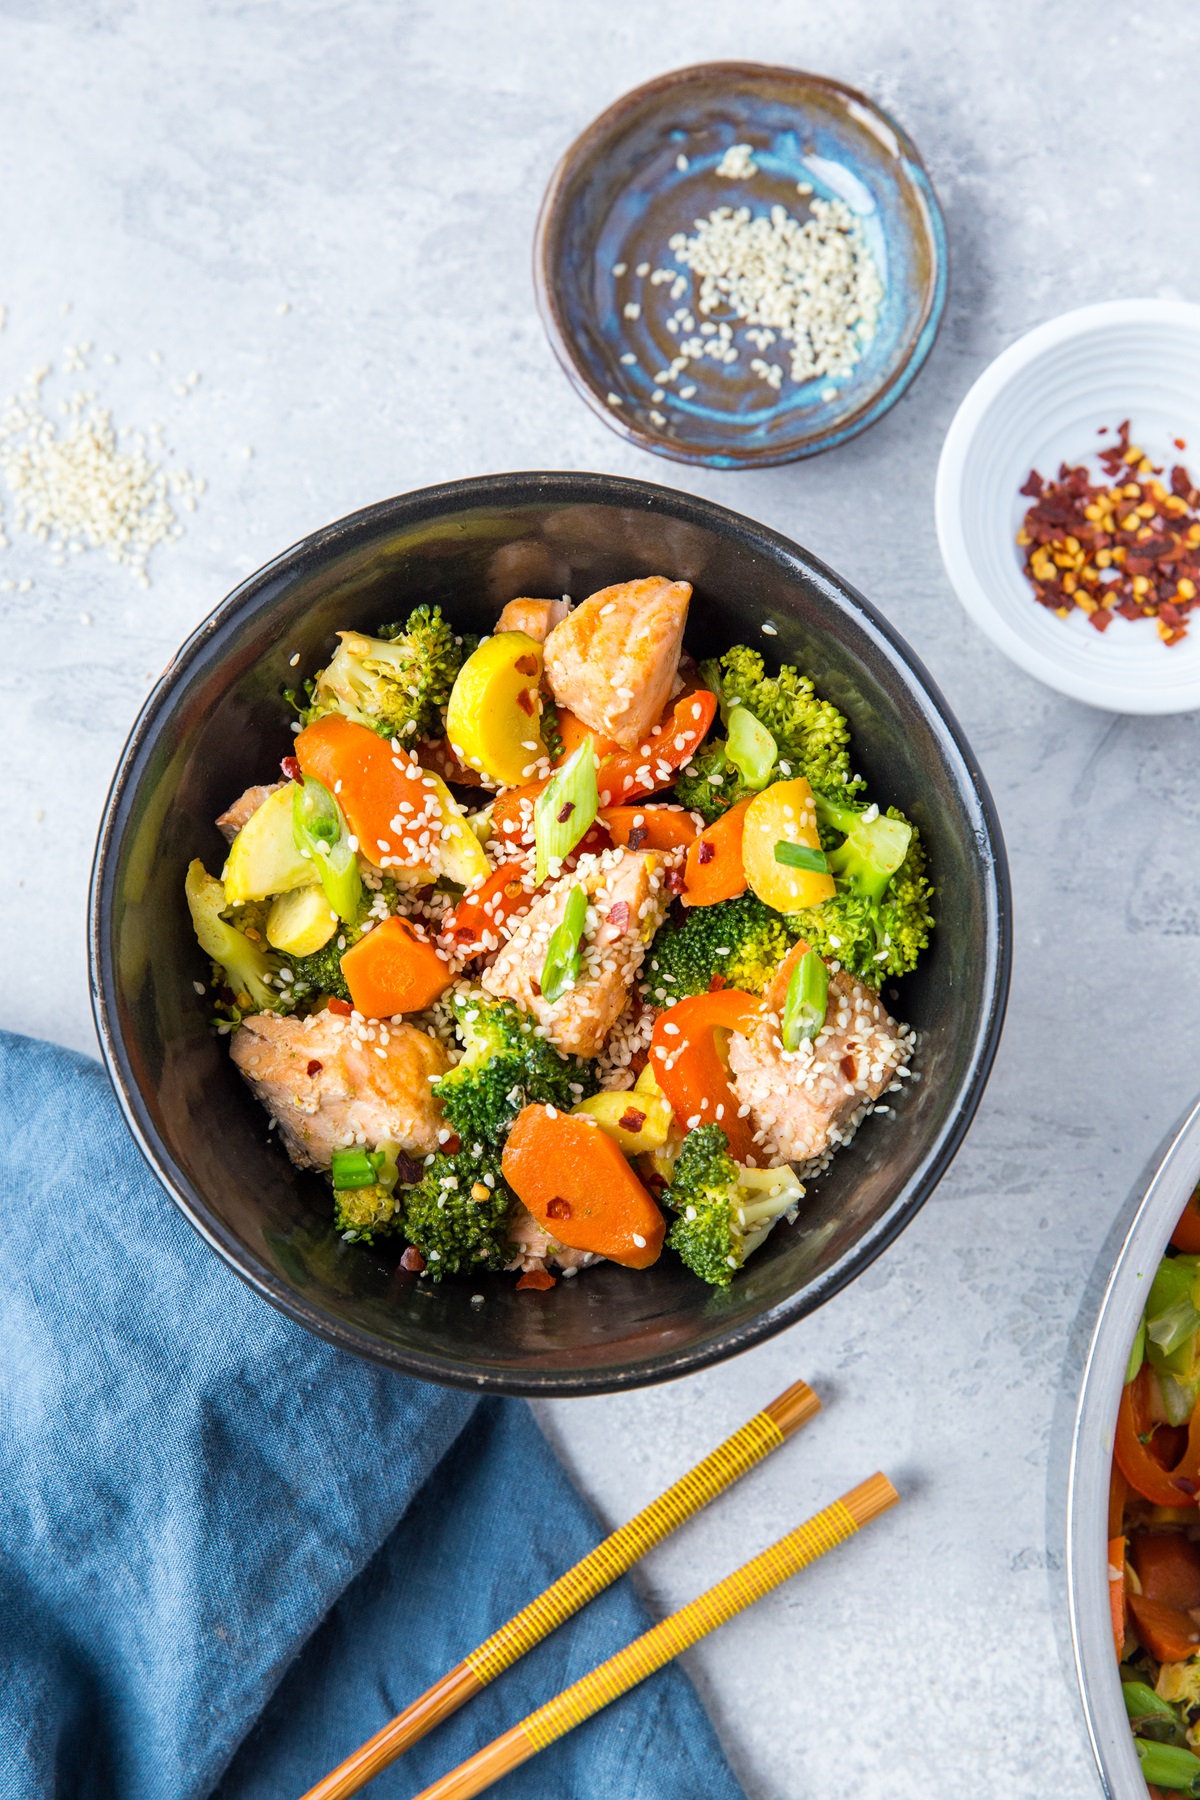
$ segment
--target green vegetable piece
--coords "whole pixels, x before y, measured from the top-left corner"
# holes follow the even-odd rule
[[[194,859],[189,866],[185,882],[185,893],[198,943],[206,955],[219,966],[234,996],[237,1009],[243,1013],[282,1009],[285,1003],[274,981],[280,964],[259,943],[250,939],[231,922],[220,917],[226,906],[225,892],[221,882],[207,873],[199,859]]]
[[[454,1154],[435,1154],[429,1159],[416,1186],[404,1188],[401,1230],[427,1261],[425,1274],[437,1282],[447,1275],[500,1269],[513,1258],[507,1225],[515,1197],[503,1179],[498,1155],[473,1144]]]
[[[1159,1697],[1153,1689],[1143,1682],[1122,1682],[1122,1690],[1128,1716],[1133,1721],[1160,1720],[1175,1725],[1177,1716],[1170,1704]]]
[[[729,712],[726,757],[739,771],[747,790],[759,791],[767,785],[778,754],[776,739],[744,705],[737,705]]]
[[[331,1160],[331,1172],[334,1190],[360,1188],[376,1184],[383,1157],[377,1153],[372,1153],[361,1147],[334,1149]]]
[[[463,1059],[431,1088],[465,1147],[502,1148],[516,1115],[528,1104],[547,1104],[565,1112],[596,1087],[594,1063],[564,1056],[534,1030],[535,1020],[510,999],[498,1000],[479,988],[464,985],[453,990],[450,1001],[464,1052]]]
[[[582,965],[580,944],[586,924],[587,894],[584,888],[576,885],[569,894],[562,921],[550,937],[540,980],[542,997],[551,1003],[557,1001],[577,979]]]
[[[1174,1789],[1189,1795],[1200,1795],[1200,1757],[1183,1748],[1138,1738],[1135,1742],[1135,1749],[1139,1759],[1143,1776],[1147,1782],[1166,1789]]]
[[[779,839],[774,848],[774,861],[782,865],[812,872],[828,873],[830,865],[826,854],[821,850]]]
[[[297,847],[309,852],[330,906],[344,922],[357,922],[362,900],[362,884],[355,853],[350,846],[347,823],[332,793],[317,778],[305,777],[303,785],[298,787],[293,801],[293,830]]]
[[[1139,1372],[1145,1357],[1146,1322],[1143,1314],[1139,1322],[1132,1346],[1125,1376],[1125,1385],[1133,1381]]]
[[[711,990],[713,977],[719,974],[725,986],[761,995],[799,933],[750,891],[729,901],[687,909],[681,923],[669,914],[653,941],[645,969],[650,996],[657,1006],[668,1006],[685,997]]]
[[[561,862],[581,840],[597,817],[598,797],[593,739],[590,735],[555,774],[535,801],[534,820],[536,857],[535,878],[539,885],[547,878],[551,861]]]
[[[441,737],[444,711],[461,664],[474,646],[474,639],[458,637],[437,606],[421,605],[411,613],[406,623],[383,626],[375,639],[355,631],[339,632],[340,646],[329,665],[306,685],[303,698],[287,691],[304,724],[335,711],[389,739],[394,738],[407,745],[419,737]]]
[[[696,1276],[716,1287],[727,1287],[735,1273],[761,1245],[780,1218],[794,1212],[805,1190],[790,1168],[767,1170],[741,1166],[731,1157],[726,1134],[717,1123],[689,1131],[673,1169],[671,1184],[662,1197],[676,1215],[666,1240]]]
[[[844,832],[844,842],[827,852],[829,870],[838,886],[834,898],[789,915],[789,924],[826,958],[837,958],[847,970],[869,986],[877,987],[886,976],[901,976],[913,968],[922,949],[927,945],[933,925],[931,902],[934,891],[925,874],[925,854],[917,830],[895,811],[869,819],[864,815],[871,810],[831,799],[814,789],[817,815],[825,842],[831,832]]]
[[[782,1041],[785,1050],[795,1051],[802,1041],[814,1039],[823,1027],[826,1016],[829,980],[827,967],[817,951],[810,948],[797,962],[789,980],[782,1019]]]

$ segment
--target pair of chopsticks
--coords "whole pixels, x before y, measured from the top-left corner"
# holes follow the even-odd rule
[[[346,1800],[637,1562],[642,1556],[784,1442],[821,1409],[821,1401],[803,1381],[794,1383],[659,1497],[601,1543],[303,1796],[301,1800]],[[898,1501],[899,1495],[883,1475],[876,1473],[697,1598],[655,1626],[417,1796],[417,1800],[468,1800],[623,1694],[720,1625],[827,1552]]]

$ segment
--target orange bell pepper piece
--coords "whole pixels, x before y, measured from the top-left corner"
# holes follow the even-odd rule
[[[366,1017],[378,1018],[423,1011],[450,986],[454,975],[433,944],[420,937],[409,920],[394,915],[380,923],[342,956],[340,965],[356,1009]]]
[[[1122,1660],[1125,1632],[1125,1561],[1126,1539],[1122,1536],[1110,1539],[1108,1546],[1108,1578],[1110,1610],[1117,1660]]]
[[[710,690],[699,688],[681,693],[639,747],[604,757],[597,773],[600,807],[623,804],[670,786],[681,767],[693,757],[716,716],[717,698]]]
[[[552,1237],[573,1248],[597,1253],[628,1268],[650,1267],[659,1257],[665,1233],[665,1218],[617,1145],[592,1119],[541,1105],[526,1106],[513,1123],[502,1156],[502,1175],[527,1208]]]
[[[443,921],[441,935],[452,939],[461,954],[476,955],[495,949],[500,939],[497,928],[502,922],[519,916],[528,910],[543,888],[529,889],[524,885],[525,868],[522,863],[510,862],[499,866],[488,879],[465,895]],[[489,946],[482,941],[484,932],[494,935],[498,941]]]
[[[1194,1410],[1189,1424],[1186,1448],[1178,1463],[1168,1469],[1152,1452],[1154,1425],[1148,1414],[1149,1368],[1144,1364],[1135,1379],[1123,1387],[1119,1408],[1114,1449],[1117,1464],[1132,1488],[1155,1505],[1177,1508],[1194,1505],[1200,1485],[1200,1405]]]
[[[570,709],[558,708],[557,713],[559,733],[563,747],[561,755],[555,759],[555,767],[561,766],[588,736],[592,737],[595,754],[602,759],[620,751],[620,746],[616,741],[590,729]]]
[[[752,796],[737,803],[699,834],[689,850],[685,867],[685,884],[681,898],[685,906],[709,905],[736,897],[745,891],[747,884],[742,857],[742,846],[745,816]]]
[[[1161,1601],[1184,1611],[1200,1607],[1200,1547],[1176,1531],[1156,1531],[1136,1535],[1131,1556],[1145,1596],[1152,1600]]]
[[[432,833],[441,829],[441,812],[435,795],[422,785],[422,768],[371,730],[333,712],[314,721],[297,736],[293,751],[303,773],[320,780],[336,797],[365,858],[379,865],[384,855],[415,863],[422,858],[405,854],[401,840],[427,829]]]
[[[727,1137],[734,1160],[753,1165],[758,1157],[749,1120],[738,1116],[739,1106],[714,1037],[717,1029],[745,1031],[761,1008],[757,996],[735,989],[724,989],[683,999],[657,1017],[651,1037],[651,1060],[655,1077],[682,1127],[691,1130],[702,1124],[720,1124]]]
[[[636,805],[603,807],[598,816],[608,829],[613,844],[638,849],[668,850],[690,846],[696,838],[698,828],[692,814],[685,810],[667,807],[640,806]]]

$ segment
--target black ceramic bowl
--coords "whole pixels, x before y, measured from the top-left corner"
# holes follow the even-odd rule
[[[448,484],[384,501],[314,534],[242,584],[182,647],[147,702],[120,761],[101,831],[91,893],[91,975],[99,1036],[126,1116],[153,1169],[199,1233],[264,1297],[325,1338],[421,1377],[519,1394],[584,1394],[655,1382],[722,1359],[804,1317],[862,1271],[912,1218],[950,1163],[981,1096],[1001,1028],[1009,976],[1009,892],[1003,844],[988,791],[963,736],[922,667],[868,603],[800,547],[714,504],[657,486],[595,474],[508,474]],[[605,1264],[548,1292],[517,1291],[510,1275],[434,1285],[398,1269],[396,1251],[343,1242],[332,1227],[327,1185],[292,1169],[210,1025],[192,983],[207,973],[181,896],[185,869],[193,855],[218,868],[225,850],[212,819],[249,782],[270,779],[289,740],[282,689],[326,662],[337,627],[370,628],[422,601],[441,603],[465,629],[490,630],[500,603],[521,593],[584,596],[612,582],[658,572],[694,584],[687,644],[699,656],[744,640],[809,669],[853,723],[855,761],[878,793],[915,819],[928,843],[941,923],[933,947],[889,1002],[921,1032],[917,1063],[923,1078],[898,1097],[894,1116],[873,1118],[817,1184],[793,1227],[781,1226],[724,1293],[706,1288],[668,1253],[647,1273]]]

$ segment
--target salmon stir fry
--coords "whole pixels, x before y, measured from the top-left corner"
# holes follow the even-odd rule
[[[275,769],[255,768],[188,869],[185,896],[210,979],[195,986],[294,1166],[328,1184],[330,1229],[418,1279],[479,1281],[507,1270],[538,1293],[604,1259],[636,1271],[674,1254],[703,1282],[727,1286],[869,1115],[901,1106],[917,1041],[893,1014],[891,985],[912,971],[932,931],[932,888],[916,827],[868,797],[850,762],[850,726],[805,673],[739,645],[699,663],[685,648],[691,584],[656,574],[610,585],[584,599],[511,598],[481,641],[458,632],[437,606],[418,605],[402,623],[338,631],[335,655],[290,698],[299,715]]]

